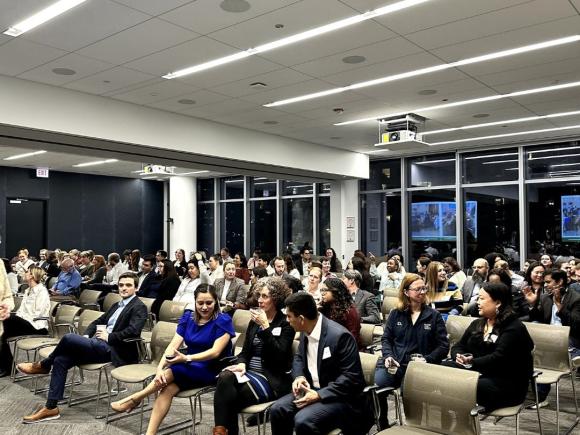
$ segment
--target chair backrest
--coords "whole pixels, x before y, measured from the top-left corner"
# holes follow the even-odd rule
[[[534,367],[540,369],[542,368],[551,370],[562,371],[566,371],[570,370],[570,362],[568,350],[569,346],[569,336],[570,326],[560,326],[545,324],[524,322],[525,325],[535,345],[534,358]]]
[[[75,305],[61,304],[58,308],[54,320],[54,325],[55,327],[53,331],[54,336],[59,337],[59,338],[72,331],[72,327],[76,318],[81,310],[81,308]]]
[[[398,299],[399,294],[399,290],[396,288],[385,288],[383,291],[383,297],[385,298],[389,297],[393,297]]]
[[[405,375],[403,389],[404,393],[403,398],[406,425],[441,434],[468,435],[477,435],[479,431],[479,425],[476,418],[471,417],[470,412],[476,405],[476,393],[479,376],[478,372],[419,362],[410,362]]]
[[[361,324],[360,335],[361,343],[365,348],[373,344],[374,334],[375,325],[373,324],[363,324],[365,323]]]
[[[361,360],[362,369],[365,380],[366,386],[374,385],[375,381],[374,381],[376,365],[380,355],[375,354],[359,352],[360,362]]]
[[[79,315],[77,330],[79,335],[85,335],[86,330],[91,323],[103,315],[103,313],[99,311],[92,310],[85,310]]]
[[[100,310],[98,302],[98,299],[102,292],[95,290],[85,289],[80,293],[78,304],[84,309],[95,310],[99,311]]]
[[[103,302],[103,308],[104,312],[107,312],[115,303],[119,302],[123,299],[122,298],[119,294],[115,293],[110,293],[105,296],[105,298]]]
[[[396,308],[398,301],[398,297],[389,296],[385,296],[381,307],[381,313],[383,314],[383,318],[386,319],[391,311]]]
[[[237,309],[234,313],[232,318],[235,332],[241,334],[245,333],[251,320],[251,315],[249,310]]]
[[[159,321],[153,329],[150,347],[151,347],[151,360],[152,364],[158,364],[163,356],[165,351],[175,335],[177,327],[177,324],[172,322]]]
[[[446,329],[448,334],[449,340],[450,348],[459,342],[463,335],[466,330],[469,326],[477,318],[473,317],[465,316],[449,315],[446,324]]]
[[[147,312],[150,313],[151,311],[152,306],[155,300],[154,298],[150,298],[140,297],[139,299],[144,303],[147,308]]]
[[[176,302],[167,300],[162,303],[159,311],[159,315],[158,320],[161,321],[177,323],[182,316],[188,303],[184,302]]]

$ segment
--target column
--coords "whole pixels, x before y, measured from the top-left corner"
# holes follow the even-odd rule
[[[169,242],[170,258],[174,258],[172,252],[179,248],[185,249],[186,259],[188,258],[191,251],[197,249],[197,198],[196,179],[191,177],[183,177],[175,176],[170,178],[169,185],[169,214],[168,221]]]
[[[330,209],[331,231],[331,247],[333,247],[344,265],[347,265],[355,250],[359,248],[360,227],[359,216],[359,184],[357,180],[331,182]],[[347,226],[352,226],[352,228],[347,228]]]

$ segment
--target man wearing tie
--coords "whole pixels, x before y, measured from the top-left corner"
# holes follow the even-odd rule
[[[345,328],[318,313],[314,299],[308,293],[300,292],[288,297],[286,301],[287,319],[291,326],[301,334],[299,347],[294,359],[292,373],[293,380],[291,393],[277,400],[271,409],[271,423],[273,435],[291,435],[295,429],[297,435],[325,434],[339,427],[345,435],[366,433],[372,424],[372,420],[363,415],[365,402],[362,396],[365,382],[355,339]]]
[[[68,369],[81,364],[112,362],[115,367],[138,362],[138,352],[136,346],[125,342],[126,339],[139,337],[147,317],[147,308],[135,295],[139,277],[134,272],[127,272],[120,275],[118,282],[119,294],[122,298],[121,302],[115,304],[105,313],[90,324],[86,331],[86,337],[75,334],[65,334],[49,357],[39,362],[18,364],[17,368],[20,372],[30,375],[51,373],[50,385],[46,405],[31,415],[23,417],[23,423],[34,423],[56,419],[60,417],[59,410],[57,404],[63,397]]]

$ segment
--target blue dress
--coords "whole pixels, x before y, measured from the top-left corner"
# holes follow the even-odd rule
[[[187,348],[187,355],[199,353],[210,349],[216,340],[225,334],[229,334],[231,338],[235,336],[235,331],[233,325],[232,318],[226,314],[220,313],[216,319],[212,320],[205,324],[200,326],[195,322],[195,316],[191,310],[186,310],[180,320],[176,332],[183,338]],[[205,361],[197,361],[186,363],[180,363],[172,365],[171,369],[175,379],[174,382],[179,386],[180,390],[185,390],[213,384],[216,382],[216,377],[218,370],[214,360],[209,360]],[[229,356],[232,354],[231,340],[220,356],[220,357]]]

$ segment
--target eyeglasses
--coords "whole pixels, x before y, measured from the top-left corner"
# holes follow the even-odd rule
[[[414,291],[418,293],[426,293],[428,291],[427,287],[423,286],[424,287],[414,288],[409,288],[410,291]]]

